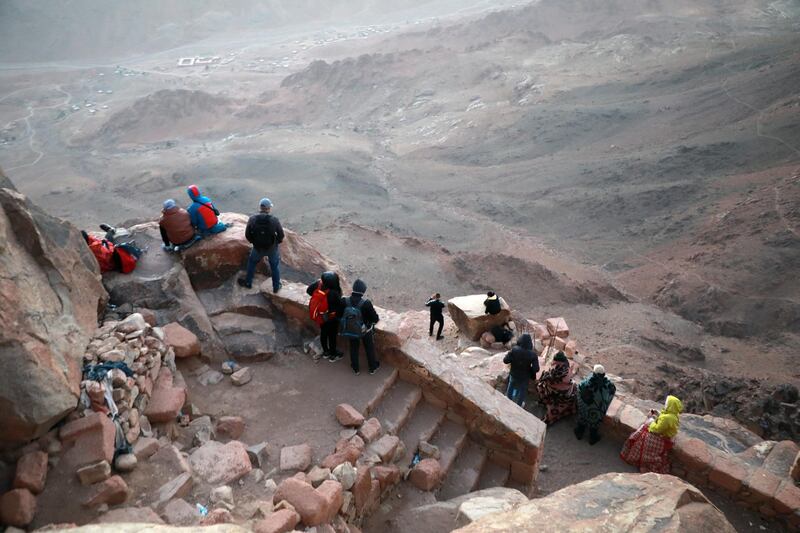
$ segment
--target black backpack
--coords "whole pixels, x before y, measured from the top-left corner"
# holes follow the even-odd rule
[[[252,235],[252,242],[255,247],[262,250],[270,249],[276,241],[276,235],[272,218],[268,215],[258,215],[254,221]]]
[[[360,339],[366,335],[367,329],[362,316],[361,308],[365,300],[361,299],[358,303],[353,304],[351,298],[345,298],[345,307],[340,322],[340,335],[347,338],[356,339]]]

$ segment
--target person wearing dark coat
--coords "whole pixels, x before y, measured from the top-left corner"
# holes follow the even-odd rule
[[[484,302],[485,310],[485,314],[489,314],[494,315],[499,314],[502,308],[499,298],[494,292],[490,291],[487,293],[487,297]]]
[[[368,364],[369,373],[373,374],[379,369],[380,365],[375,356],[374,333],[374,325],[379,321],[379,317],[372,303],[369,299],[364,298],[364,294],[367,289],[366,283],[358,278],[353,285],[353,290],[351,296],[343,299],[342,304],[343,309],[351,306],[360,309],[363,322],[365,328],[365,332],[360,339],[364,345],[364,349]],[[359,347],[360,343],[358,338],[349,338],[350,348],[351,367],[355,375],[360,375],[359,354]]]
[[[537,355],[530,335],[526,333],[521,336],[516,345],[505,356],[503,362],[510,365],[510,371],[507,392],[507,397],[522,407],[524,407],[529,381],[530,379],[534,379],[539,370],[539,364]]]
[[[335,362],[342,358],[344,354],[337,349],[337,338],[342,306],[342,291],[338,275],[335,272],[327,271],[322,274],[320,279],[310,284],[307,289],[307,293],[310,297],[318,288],[327,292],[327,310],[325,320],[320,327],[320,340],[323,350],[323,357],[329,360],[329,362]]]
[[[589,444],[594,446],[600,439],[599,427],[602,423],[611,402],[616,392],[616,387],[606,376],[604,367],[599,364],[594,366],[592,375],[586,378],[578,385],[577,406],[578,411],[577,424],[574,430],[576,438],[582,439],[587,428],[589,429]]]
[[[435,324],[438,323],[438,328],[436,340],[441,340],[444,321],[443,311],[445,304],[440,300],[441,296],[439,293],[436,293],[427,301],[426,306],[430,308],[430,317],[429,336],[433,336],[433,329]]]
[[[270,214],[273,204],[269,198],[261,198],[259,205],[259,213],[250,217],[245,232],[245,237],[253,246],[247,262],[247,269],[245,278],[238,278],[237,283],[242,287],[251,288],[257,264],[267,256],[272,278],[273,293],[277,293],[282,286],[280,279],[280,245],[285,237],[284,231],[277,217]]]

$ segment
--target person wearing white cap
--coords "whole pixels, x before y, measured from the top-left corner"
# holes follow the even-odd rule
[[[594,366],[592,375],[584,379],[578,386],[577,402],[578,406],[577,426],[574,430],[576,437],[581,441],[587,428],[589,429],[589,444],[594,446],[600,439],[599,428],[616,391],[615,385],[606,377],[604,367],[599,364]]]
[[[245,237],[253,246],[248,259],[246,277],[236,280],[239,285],[246,288],[251,288],[257,265],[267,256],[271,273],[273,292],[278,293],[282,285],[280,279],[280,256],[279,245],[284,239],[284,232],[278,218],[271,215],[273,204],[271,200],[265,197],[259,201],[259,213],[250,217],[245,232]]]

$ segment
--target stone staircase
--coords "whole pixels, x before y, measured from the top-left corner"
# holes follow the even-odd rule
[[[396,461],[401,468],[409,466],[420,443],[425,441],[439,448],[439,460],[443,473],[443,480],[440,486],[433,494],[438,501],[447,500],[483,488],[509,486],[509,468],[491,461],[488,450],[470,437],[467,428],[456,416],[448,414],[445,410],[426,399],[421,388],[400,378],[397,369],[382,367],[383,383],[375,397],[369,402],[364,412],[364,416],[378,418],[381,422],[385,433],[397,436],[405,447],[405,455]],[[421,492],[408,482],[402,482],[398,489],[402,498],[417,501],[421,498],[410,497],[409,493]]]

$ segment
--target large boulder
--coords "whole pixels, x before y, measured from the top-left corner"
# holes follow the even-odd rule
[[[485,314],[484,302],[487,296],[481,294],[451,298],[447,303],[450,316],[463,335],[474,341],[478,341],[483,333],[495,326],[503,324],[509,321],[511,317],[511,312],[510,308],[503,298],[500,298],[501,306],[501,312],[495,315]]]
[[[235,213],[223,213],[219,219],[232,225],[224,232],[204,239],[183,253],[183,262],[195,288],[206,289],[219,286],[246,266],[246,260],[252,247],[245,237],[245,230],[249,216]],[[285,238],[280,248],[281,256],[281,271],[282,277],[308,283],[327,270],[339,270],[333,261],[321,254],[302,237],[293,231],[284,229]],[[267,271],[264,262],[258,266],[261,272]]]
[[[105,306],[107,295],[101,283],[98,265],[77,229],[70,224],[46,214],[31,203],[26,197],[9,187],[10,182],[0,173],[0,258],[0,389],[0,444],[15,445],[40,436],[77,406],[83,353],[97,326],[98,311]]]
[[[276,327],[271,319],[255,317],[234,313],[222,313],[211,318],[212,323],[218,335],[224,344],[228,353],[238,360],[247,361],[256,361],[269,359],[277,350]]]
[[[731,533],[735,530],[720,511],[708,501],[699,490],[676,477],[658,474],[631,474],[609,473],[565,488],[543,498],[533,500],[512,510],[488,515],[457,531],[461,533],[479,533],[499,531],[539,532],[588,531],[651,531],[691,533],[704,533],[709,531]]]

